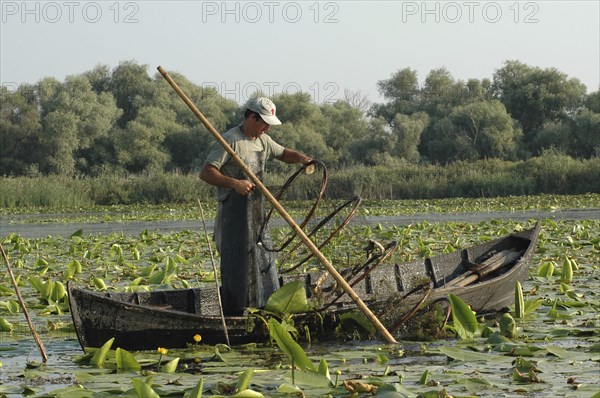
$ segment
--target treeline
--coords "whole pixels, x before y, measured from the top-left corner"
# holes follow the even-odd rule
[[[549,150],[580,161],[600,156],[600,91],[587,94],[586,88],[577,78],[570,78],[554,68],[543,69],[526,65],[517,61],[507,61],[488,79],[455,80],[445,68],[433,70],[420,83],[416,71],[407,68],[398,71],[376,85],[387,102],[370,104],[358,92],[334,103],[316,104],[307,93],[279,94],[274,98],[283,125],[271,130],[271,134],[284,145],[295,148],[324,161],[332,170],[366,166],[444,165],[459,161],[473,162],[478,160],[527,161]],[[141,174],[198,171],[213,141],[210,135],[159,74],[149,76],[147,66],[131,62],[123,62],[116,67],[98,66],[90,71],[68,77],[62,82],[48,77],[35,84],[19,86],[15,91],[0,86],[0,176],[125,176]],[[221,96],[215,89],[197,86],[180,74],[171,74],[219,132],[241,122],[240,105]],[[273,172],[282,171],[274,161]]]
[[[517,162],[490,159],[471,162],[459,161],[446,165],[418,165],[408,164],[393,166],[352,166],[330,174],[325,195],[329,199],[346,199],[358,194],[364,199],[431,199],[455,197],[498,197],[549,194],[581,194],[600,191],[600,157],[584,160],[577,160],[567,155],[549,151],[540,156]],[[107,175],[97,177],[73,178],[65,176],[5,177],[0,185],[0,208],[6,209],[39,207],[50,208],[83,208],[95,205],[168,204],[177,203],[195,205],[198,200],[214,202],[214,194],[210,186],[200,181],[197,175],[177,173],[142,173],[126,177]],[[292,184],[285,194],[285,199],[314,199],[315,188],[319,185],[320,176],[310,179],[300,179]],[[266,183],[271,192],[277,192],[290,175],[285,173],[269,173],[266,177]]]

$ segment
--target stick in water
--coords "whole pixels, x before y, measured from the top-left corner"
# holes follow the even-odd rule
[[[212,266],[214,274],[217,294],[221,319],[226,340],[228,346],[230,346],[229,336],[224,314],[221,297],[219,284],[217,275],[217,271],[216,267],[213,253],[212,248],[207,230],[203,209],[200,200],[198,200],[201,216],[202,221],[206,239],[209,250]]]
[[[22,309],[26,319],[35,341],[39,349],[44,363],[47,363],[48,358],[41,340],[40,339],[30,318],[25,305],[19,291],[18,286],[13,273],[7,256],[1,244],[0,245],[0,251],[7,266],[9,274],[13,284],[17,297]]]

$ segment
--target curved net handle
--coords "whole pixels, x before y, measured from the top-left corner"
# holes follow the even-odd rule
[[[303,165],[293,174],[292,174],[280,189],[274,197],[279,201],[283,194],[302,173],[311,174],[311,167],[319,167],[322,171],[322,177],[319,192],[311,208],[302,221],[302,222],[297,225],[302,229],[312,217],[324,194],[327,182],[328,174],[325,164],[318,160],[314,159],[310,162]],[[257,243],[261,244],[266,251],[275,252],[280,252],[292,242],[296,235],[294,232],[279,248],[268,247],[264,242],[263,237],[270,219],[275,209],[272,207],[269,211],[264,219],[259,231]]]
[[[337,233],[349,223],[356,213],[362,201],[362,197],[356,196],[355,197],[342,204],[317,224],[307,236],[311,237],[340,212],[345,208],[353,205],[352,209],[340,224],[328,235],[326,239],[318,245],[319,249],[323,248]],[[315,255],[311,253],[309,254],[294,266],[280,271],[283,273],[287,273],[296,269],[305,263]],[[287,255],[280,260],[283,264],[289,257],[303,242],[298,242],[290,251]]]

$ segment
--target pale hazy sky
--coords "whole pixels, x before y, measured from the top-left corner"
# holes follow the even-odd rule
[[[600,83],[600,1],[269,1],[70,1],[0,1],[0,84],[12,89],[23,83],[34,83],[47,76],[63,80],[66,76],[90,70],[100,63],[114,68],[120,61],[131,60],[147,65],[152,74],[160,64],[168,71],[180,72],[197,84],[216,87],[221,94],[241,104],[258,88],[267,94],[302,91],[309,92],[318,103],[341,98],[345,89],[363,92],[372,101],[381,102],[376,84],[398,70],[406,67],[417,70],[421,83],[431,69],[446,67],[456,79],[490,78],[506,59],[518,60],[532,66],[553,67],[582,81],[590,92],[598,90]]]

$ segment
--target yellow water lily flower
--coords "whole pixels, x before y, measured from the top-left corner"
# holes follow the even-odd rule
[[[168,349],[161,347],[160,346],[157,350],[158,353],[162,355],[166,355],[168,353]]]
[[[200,334],[197,334],[193,336],[194,341],[197,343],[199,343],[200,342],[202,338]]]

